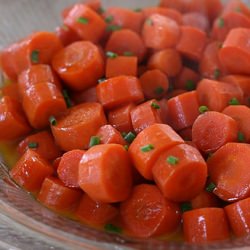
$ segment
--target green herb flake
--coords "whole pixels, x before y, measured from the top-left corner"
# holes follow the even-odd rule
[[[196,86],[194,81],[192,80],[187,80],[185,84],[185,88],[187,91],[191,91],[195,89]]]
[[[136,135],[134,133],[130,132],[124,136],[124,141],[125,139],[128,143],[132,143],[133,141],[136,137]]]
[[[100,7],[97,11],[99,14],[103,14],[105,11],[106,10],[102,7]]]
[[[93,147],[93,146],[101,144],[100,143],[100,138],[97,136],[92,136],[90,139],[89,148]]]
[[[55,117],[54,116],[50,116],[49,119],[49,121],[52,126],[56,126],[57,125],[57,121]]]
[[[237,98],[233,98],[229,101],[229,105],[239,105],[240,103]]]
[[[152,102],[151,107],[155,109],[160,109],[159,103],[158,105],[156,102]]]
[[[237,138],[238,138],[238,142],[245,142],[245,138],[244,134],[240,131],[238,131]]]
[[[109,25],[106,27],[106,31],[116,31],[121,30],[122,27],[118,25]]]
[[[104,228],[105,231],[115,233],[122,233],[122,229],[119,227],[113,224],[109,223],[105,225]]]
[[[169,163],[170,165],[174,165],[178,164],[179,160],[180,159],[174,156],[168,156],[166,160],[168,164]]]
[[[128,145],[124,145],[124,148],[127,152],[129,148],[129,146]]]
[[[214,72],[214,79],[218,79],[220,77],[221,73],[220,69],[215,69]]]
[[[147,18],[145,22],[147,25],[152,26],[153,24],[153,23],[152,19],[148,18]]]
[[[83,17],[79,17],[77,20],[77,22],[85,25],[89,23],[89,20],[88,19]]]
[[[184,212],[192,210],[192,206],[190,202],[185,202],[180,205],[181,207],[181,212],[184,213]]]
[[[218,17],[218,21],[217,24],[219,28],[223,28],[225,24],[225,20],[221,17],[219,19]]]
[[[147,145],[143,146],[139,149],[143,152],[149,152],[154,149],[154,146],[151,144],[149,144]]]
[[[206,191],[209,192],[213,192],[213,191],[216,187],[216,185],[212,182],[208,184],[206,188]]]
[[[141,12],[143,10],[140,8],[136,8],[135,7],[134,12]]]
[[[31,53],[31,62],[34,63],[39,63],[39,57],[40,51],[38,50],[33,50]]]
[[[155,88],[154,92],[156,95],[160,95],[164,93],[164,88],[160,86],[159,86]]]
[[[107,23],[111,23],[113,20],[114,19],[113,16],[107,16],[105,19],[106,24]]]
[[[66,104],[68,108],[72,107],[72,103],[67,90],[65,89],[63,89],[62,93],[65,100]]]
[[[208,111],[209,111],[208,107],[203,105],[199,107],[199,112],[202,114]]]
[[[38,148],[39,144],[36,142],[29,142],[28,144],[28,148],[33,149],[34,149]]]
[[[116,53],[109,51],[107,51],[106,54],[107,57],[110,58],[116,58],[118,55]]]
[[[134,56],[134,53],[130,51],[126,51],[122,54],[125,56]]]
[[[104,76],[103,78],[98,79],[98,82],[99,84],[102,83],[107,80]]]

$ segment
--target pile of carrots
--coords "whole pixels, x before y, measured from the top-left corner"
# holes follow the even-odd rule
[[[244,236],[250,234],[250,107],[250,10],[241,0],[229,0],[224,7],[219,0],[161,0],[158,6],[135,10],[118,7],[103,9],[99,0],[90,0],[70,6],[62,11],[63,24],[53,32],[36,32],[2,50],[0,59],[6,82],[1,89],[0,112],[0,140],[5,143],[16,142],[19,159],[9,172],[14,181],[25,190],[34,194],[43,205],[61,213],[70,214],[71,219],[114,233],[121,233],[138,238],[158,237],[172,239],[179,235],[188,243],[206,243]]]

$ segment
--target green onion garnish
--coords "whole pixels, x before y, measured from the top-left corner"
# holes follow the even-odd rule
[[[152,102],[151,107],[155,109],[160,109],[160,108],[159,104],[158,104],[154,102]]]
[[[200,106],[199,108],[199,112],[202,114],[208,111],[209,111],[208,107],[203,105],[204,106]]]
[[[213,191],[216,187],[216,185],[212,182],[208,184],[206,188],[206,191],[209,192],[213,192]]]
[[[116,58],[118,55],[116,53],[109,51],[107,51],[106,54],[107,57],[110,58]]]
[[[220,77],[221,73],[220,69],[215,69],[214,72],[214,79],[218,79]]]
[[[134,55],[133,52],[129,51],[126,51],[122,54],[125,56],[133,56]]]
[[[113,20],[114,19],[113,16],[109,16],[105,18],[105,22],[107,23],[111,23]]]
[[[218,19],[218,23],[217,24],[219,28],[223,28],[225,24],[225,20],[221,17]]]
[[[127,152],[129,147],[128,145],[124,145],[124,148]]]
[[[187,80],[185,84],[185,88],[187,91],[191,91],[195,89],[195,82],[192,80]]]
[[[139,149],[143,152],[148,152],[154,149],[154,146],[151,144],[149,144],[147,145],[143,146]]]
[[[93,146],[101,144],[100,143],[100,138],[97,136],[92,136],[90,139],[89,148],[93,147]]]
[[[84,24],[88,24],[89,22],[89,20],[88,19],[83,17],[79,17],[77,20],[78,23]]]
[[[32,63],[39,63],[39,52],[40,54],[39,50],[33,50],[31,53],[31,59]]]
[[[229,101],[229,105],[239,105],[240,104],[237,98],[233,98]]]
[[[69,95],[66,89],[63,89],[62,93],[65,100],[66,104],[68,108],[72,107],[72,103],[70,99]]]
[[[107,31],[116,31],[121,29],[122,27],[118,25],[108,25],[106,28]]]
[[[102,7],[100,7],[97,11],[99,14],[103,14],[105,11],[106,10]]]
[[[49,119],[49,121],[52,126],[56,126],[57,125],[57,121],[55,117],[54,116],[50,116]]]
[[[154,92],[156,95],[160,95],[164,92],[164,88],[160,86],[158,87],[156,87],[154,91]]]
[[[29,142],[28,144],[28,148],[33,149],[39,148],[38,147],[39,144],[36,142]]]
[[[135,8],[134,11],[137,12],[141,12],[143,10],[140,8]]]
[[[192,210],[192,206],[190,202],[185,202],[181,204],[181,209],[182,213],[186,212],[187,211]]]
[[[167,163],[171,164],[169,165],[174,165],[178,164],[179,160],[180,159],[174,156],[170,156],[169,157],[168,156],[166,160],[167,162]]]
[[[132,143],[133,141],[136,137],[134,133],[130,132],[124,136],[124,138],[128,143]]]
[[[238,136],[237,134],[238,142],[245,142],[245,137],[243,133],[239,131],[238,132]]]
[[[147,25],[152,26],[153,25],[153,21],[149,18],[147,18],[145,22]]]
[[[107,223],[104,227],[104,230],[108,232],[118,233],[122,233],[122,229],[119,227],[110,223],[108,225]]]

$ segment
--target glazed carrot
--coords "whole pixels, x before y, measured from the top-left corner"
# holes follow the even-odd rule
[[[168,124],[172,126],[174,129],[178,131],[185,128],[192,126],[194,122],[199,115],[199,105],[198,101],[197,92],[196,91],[192,91],[190,92],[184,93],[177,96],[169,99],[167,104],[168,106]]]
[[[246,107],[248,106],[240,105],[233,105],[226,107],[223,111],[223,113],[231,117],[237,122],[238,126],[238,141],[241,142],[250,142],[250,129],[248,125],[250,121],[250,108]]]
[[[240,0],[228,0],[222,11],[222,14],[229,12],[234,12],[232,11],[243,13],[245,15],[249,17],[250,16],[250,12],[248,6]]]
[[[0,112],[1,116],[0,123],[0,140],[13,140],[25,135],[29,133],[31,129],[26,119],[23,111],[19,102],[16,100],[8,96],[4,96],[0,101]]]
[[[229,223],[234,233],[237,237],[245,236],[249,234],[250,230],[250,217],[249,213],[250,205],[250,198],[245,199],[226,206],[225,209],[226,214],[229,221]]]
[[[207,45],[204,50],[199,64],[199,71],[201,75],[201,77],[213,79],[217,80],[218,79],[224,75],[225,75],[226,71],[219,59],[219,58],[218,54],[221,48],[221,43],[217,41],[213,41]]]
[[[126,145],[126,141],[123,138],[120,132],[112,126],[110,125],[102,125],[104,126],[100,127],[96,134],[96,136],[100,138],[100,143],[105,144],[117,144]]]
[[[188,127],[179,131],[178,132],[178,133],[183,139],[184,140],[187,142],[189,141],[190,143],[192,140],[192,127]]]
[[[10,175],[18,185],[22,186],[24,189],[30,192],[38,192],[45,178],[53,174],[53,169],[51,165],[43,158],[38,154],[35,151],[28,149],[21,157],[15,165],[11,170]]]
[[[131,110],[135,107],[135,104],[131,103],[128,104],[111,110],[108,114],[108,120],[109,124],[110,124],[119,131],[129,133],[127,132],[133,131],[133,128],[130,114]]]
[[[232,30],[231,30],[226,39],[220,51],[219,52],[219,57],[221,62],[230,73],[243,74],[249,74],[250,72],[249,68],[250,66],[250,62],[249,43],[250,35],[249,33],[250,29],[242,28],[236,28]]]
[[[65,211],[72,210],[73,206],[74,208],[80,200],[82,193],[80,190],[73,189],[65,186],[64,185],[58,178],[52,177],[47,177],[44,181],[37,197],[38,201],[40,202],[47,207],[54,210],[59,211]]]
[[[23,107],[26,115],[33,128],[40,129],[44,128],[49,125],[49,120],[50,116],[57,115],[65,111],[67,107],[63,96],[56,86],[54,84],[47,82],[42,82],[32,86],[24,93],[23,98]]]
[[[238,126],[236,121],[231,117],[221,113],[214,111],[208,111],[199,116],[195,121],[192,128],[192,137],[193,141],[199,150],[203,152],[209,153],[210,152],[214,152],[224,145],[229,142],[233,142],[237,141],[238,130]]]
[[[138,57],[138,62],[142,62],[144,58],[146,53],[146,49],[143,41],[141,37],[135,32],[131,30],[127,29],[123,29],[112,33],[110,37],[107,42],[105,49],[107,51],[111,51],[118,54],[119,55],[123,55],[129,52],[133,55]]]
[[[180,12],[176,10],[170,8],[156,7],[146,7],[142,9],[143,14],[145,19],[146,19],[152,15],[155,14],[161,14],[159,15],[165,16],[172,19],[173,20],[178,24],[181,25],[182,23],[182,16]]]
[[[7,96],[18,101],[22,101],[20,100],[21,98],[17,87],[17,83],[11,82],[13,83],[10,83],[1,87],[0,92],[1,90],[1,95],[3,96]]]
[[[98,103],[84,103],[75,106],[71,108],[64,114],[54,119],[51,123],[51,129],[54,137],[57,144],[62,150],[67,151],[75,149],[88,149],[89,143],[91,136],[95,135],[97,131],[102,125],[106,124],[106,118],[101,105]]]
[[[118,209],[112,205],[107,203],[103,203],[92,200],[87,194],[84,194],[81,199],[76,211],[74,214],[77,218],[79,220],[92,226],[94,225],[98,226],[102,226],[109,222],[115,217],[118,215]]]
[[[96,43],[100,41],[100,40],[103,36],[105,32],[106,24],[102,17],[96,13],[96,12],[86,5],[84,4],[75,4],[64,19],[64,24],[76,32],[77,35],[84,40],[90,41],[94,43]]]
[[[155,185],[143,184],[134,187],[130,196],[127,200],[121,203],[120,211],[125,227],[129,232],[129,234],[135,237],[143,238],[147,238],[152,236],[156,236],[162,234],[169,234],[174,232],[177,228],[180,222],[180,209],[177,203],[172,202],[165,199],[159,190]]]
[[[215,40],[219,41],[224,42],[227,36],[230,32],[232,30],[236,28],[245,28],[249,29],[250,27],[250,22],[249,17],[248,17],[242,13],[235,11],[231,11],[233,12],[227,12],[220,16],[214,21],[211,33],[211,37]]]
[[[115,144],[104,144],[102,145],[97,145],[89,149],[83,156],[80,162],[79,167],[79,177],[78,182],[80,187],[93,199],[100,202],[104,202],[111,203],[116,202],[123,201],[127,199],[130,193],[132,186],[132,176],[131,165],[128,153],[121,145]]]
[[[77,188],[79,187],[78,180],[78,176],[79,164],[81,159],[85,152],[84,150],[80,150],[76,149],[67,152],[63,154],[60,160],[57,170],[58,177],[63,183],[66,187]]]
[[[55,32],[55,33],[60,40],[62,42],[63,46],[67,46],[74,42],[81,40],[81,39],[78,34],[67,26],[65,25],[60,26],[56,27]]]
[[[160,111],[160,106],[157,101],[154,99],[143,103],[139,105],[132,109],[130,114],[134,131],[138,134],[139,133],[146,128],[156,123],[162,123]]]
[[[78,91],[71,92],[71,96],[73,101],[77,104],[80,104],[86,102],[98,102],[96,94],[96,87],[94,86],[95,87],[91,87],[85,90],[80,92]]]
[[[153,180],[152,172],[152,168],[154,163],[159,156],[163,151],[168,149],[176,145],[184,142],[180,136],[176,133],[174,131],[170,126],[163,124],[155,124],[145,129],[140,133],[137,136],[130,146],[129,149],[129,154],[134,165],[143,177],[149,180]]]
[[[179,26],[173,19],[157,14],[153,14],[146,19],[143,26],[142,33],[142,37],[146,47],[159,50],[170,48],[174,47],[177,43],[179,39],[180,35],[180,30]]]
[[[60,40],[58,38],[54,33],[46,32],[37,32],[32,34],[24,39],[18,42],[11,45],[3,50],[1,54],[1,65],[4,72],[11,80],[16,80],[19,74],[24,70],[28,69],[31,65],[36,64],[49,64],[55,53],[62,49],[62,45]]]
[[[202,53],[205,47],[207,38],[206,33],[199,29],[194,27],[186,26],[182,26],[181,29],[181,33],[180,38],[177,45],[176,46],[177,51],[181,53],[184,56],[191,60],[198,61],[201,59]],[[189,38],[192,37],[192,39]]]
[[[183,229],[185,241],[189,243],[205,243],[217,241],[224,240],[228,239],[230,235],[229,232],[229,228],[228,223],[225,212],[224,212],[223,208],[201,208],[199,209],[195,209],[191,211],[188,211],[183,214]]]
[[[165,73],[167,76],[172,77],[177,76],[181,70],[182,68],[182,62],[180,54],[174,49],[166,49],[155,53],[149,58],[148,63],[148,68],[151,69],[158,69]]]
[[[110,20],[108,23],[107,30],[110,31],[114,31],[118,29],[118,30],[122,28],[124,29],[128,29],[132,30],[137,33],[140,34],[144,18],[143,14],[141,12],[137,12],[126,8],[116,7],[109,7],[104,14],[104,16],[106,20]]]
[[[178,89],[184,89],[188,91],[194,90],[195,89],[198,82],[200,78],[199,74],[190,68],[186,67],[183,67],[181,71],[175,79],[174,83],[173,83],[175,88]]]
[[[105,72],[106,78],[109,78],[122,75],[135,76],[137,76],[137,65],[138,61],[137,57],[133,56],[118,56],[114,58],[108,58],[106,62],[106,74]]]
[[[250,192],[250,188],[248,184],[250,179],[248,165],[246,162],[249,162],[250,148],[248,144],[240,143],[227,143],[214,153],[207,161],[209,174],[210,177],[216,188],[213,191],[217,196],[223,200],[231,202],[243,199],[249,197]]]
[[[181,144],[172,147],[166,150],[159,155],[152,168],[153,178],[159,188],[165,197],[170,200],[178,202],[190,200],[199,194],[205,186],[206,181],[207,177],[207,168],[206,163],[201,155],[197,149],[189,145],[185,144]],[[190,175],[193,178],[189,178]]]
[[[20,155],[23,155],[28,149],[33,150],[45,159],[50,161],[55,159],[60,156],[60,151],[58,147],[55,143],[54,139],[50,132],[46,131],[42,131],[28,136],[24,139],[18,144],[17,150]]]
[[[168,78],[162,71],[157,69],[152,69],[154,70],[148,70],[140,76],[140,80],[142,88],[145,98],[150,99],[156,98],[158,99],[164,96],[166,93],[169,87],[169,83]]]
[[[236,85],[224,82],[214,81],[216,80],[202,79],[204,80],[200,81],[198,85],[196,90],[197,92],[200,105],[204,105],[208,107],[210,111],[211,110],[217,111],[221,111],[233,101],[231,100],[237,100],[238,104],[242,103],[243,99],[243,93],[240,87],[236,86]]]
[[[184,14],[182,17],[183,21],[183,25],[185,26],[189,26],[200,29],[200,30],[204,32],[208,32],[210,27],[210,25],[208,17],[201,13],[197,12],[191,12]]]
[[[92,43],[87,41],[80,41],[71,44],[63,49],[53,58],[52,65],[54,69],[65,83],[68,87],[78,91],[80,90],[84,90],[96,84],[99,78],[101,78],[104,74],[104,64],[102,56],[98,47]]]
[[[97,97],[99,101],[103,106],[106,109],[111,109],[119,107],[119,106],[127,104],[131,102],[138,103],[142,101],[143,101],[144,97],[141,86],[139,81],[136,77],[130,76],[121,75],[116,77],[110,78],[105,81],[101,82],[97,87],[96,89],[97,93]]]
[[[23,96],[28,89],[32,86],[38,83],[45,82],[47,82],[55,84],[60,91],[62,88],[61,84],[57,76],[50,66],[45,64],[36,64],[38,65],[33,65],[26,70],[21,73],[18,77],[18,89],[21,97],[23,97]]]

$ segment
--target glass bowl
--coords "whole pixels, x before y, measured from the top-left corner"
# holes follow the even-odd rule
[[[101,249],[117,250],[122,249],[153,249],[157,250],[164,249],[224,249],[250,249],[250,236],[240,239],[230,240],[223,242],[200,246],[194,246],[182,243],[174,242],[169,242],[153,239],[138,240],[110,233],[102,232],[60,216],[42,206],[37,202],[27,193],[18,187],[9,177],[7,168],[4,164],[2,159],[0,159],[0,249],[50,250],[69,249],[88,249],[92,250]],[[9,0],[0,0],[0,49],[12,42],[24,37],[34,31],[41,30],[49,30],[53,31],[56,25],[60,24],[60,10],[77,1],[63,0]],[[115,5],[125,6],[134,8],[144,6],[148,6],[156,4],[158,0],[145,0],[121,1],[103,0],[104,6]]]

